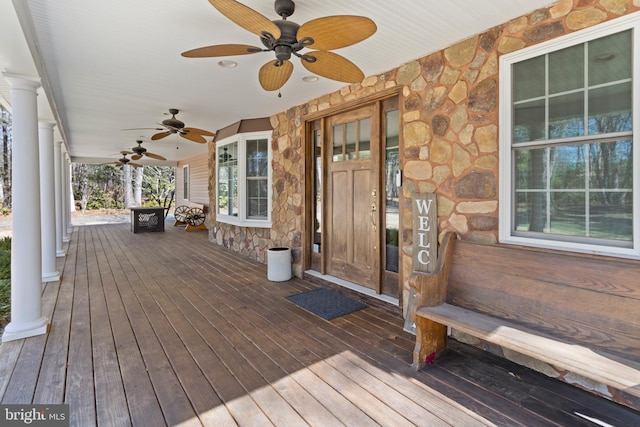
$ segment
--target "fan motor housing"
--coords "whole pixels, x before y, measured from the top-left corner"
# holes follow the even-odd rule
[[[293,14],[295,10],[295,3],[291,0],[275,0],[274,8],[277,14],[285,19]]]

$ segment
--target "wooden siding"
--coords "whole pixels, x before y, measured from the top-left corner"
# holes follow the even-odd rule
[[[204,154],[197,156],[178,162],[176,169],[176,185],[175,206],[186,205],[193,203],[209,205],[209,194],[208,185],[209,179],[208,158],[208,154]],[[183,189],[183,166],[189,166],[189,197],[185,200]]]

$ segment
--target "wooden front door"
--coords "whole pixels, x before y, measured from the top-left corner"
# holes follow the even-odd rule
[[[380,258],[378,217],[379,195],[378,183],[379,179],[379,121],[375,106],[370,106],[329,118],[326,135],[329,150],[327,168],[327,208],[328,220],[326,225],[327,237],[326,267],[328,274],[363,285],[378,291]]]

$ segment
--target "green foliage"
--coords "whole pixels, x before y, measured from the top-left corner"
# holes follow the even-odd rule
[[[0,240],[0,325],[4,320],[8,321],[10,314],[10,290],[11,258],[11,237],[6,237]]]

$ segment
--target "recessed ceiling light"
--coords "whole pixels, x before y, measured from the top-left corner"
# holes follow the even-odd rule
[[[237,62],[230,60],[221,60],[217,62],[219,66],[225,68],[234,68],[238,65]]]
[[[309,76],[306,76],[302,77],[302,81],[309,83],[317,82],[319,79],[319,77],[315,76],[307,75]]]

